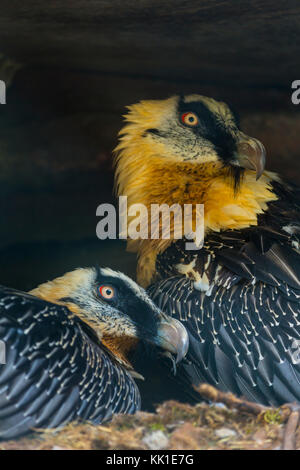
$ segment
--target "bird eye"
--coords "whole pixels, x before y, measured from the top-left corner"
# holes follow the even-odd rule
[[[115,296],[115,290],[112,286],[106,285],[100,285],[98,289],[99,294],[106,300],[112,300]]]
[[[197,125],[199,121],[198,117],[195,113],[191,112],[187,112],[181,115],[181,120],[184,125],[190,126],[192,127]]]

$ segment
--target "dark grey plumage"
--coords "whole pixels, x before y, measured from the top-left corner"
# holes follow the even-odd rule
[[[179,367],[177,378],[181,396],[189,401],[198,399],[191,387],[205,381],[225,391],[230,391],[254,401],[266,404],[279,405],[285,402],[300,401],[300,254],[299,250],[300,234],[300,194],[297,188],[273,181],[273,189],[279,200],[269,203],[267,211],[258,217],[258,225],[241,230],[231,230],[207,234],[204,247],[196,255],[184,250],[184,241],[178,241],[157,258],[157,270],[162,280],[151,286],[148,291],[156,303],[167,313],[181,320],[189,332],[190,346],[187,358],[190,362]],[[207,278],[207,288],[202,290],[197,289],[193,280],[178,275],[177,264],[188,264],[194,261],[194,271],[202,275],[205,271]]]
[[[140,393],[133,378],[143,373],[151,357],[146,354],[141,357],[140,370],[136,372],[134,363],[129,358],[142,342],[149,344],[149,348],[157,354],[175,354],[178,361],[185,356],[188,346],[188,336],[183,326],[177,321],[162,313],[142,288],[124,274],[99,267],[75,270],[40,286],[29,294],[0,286],[0,340],[6,351],[6,363],[0,366],[0,439],[11,439],[25,434],[36,428],[52,428],[74,421],[88,421],[97,424],[107,421],[116,413],[131,414],[140,409],[141,403]]]
[[[0,287],[0,338],[6,345],[6,365],[0,365],[0,438],[9,439],[24,434],[33,428],[54,427],[73,420],[88,420],[94,423],[99,423],[110,419],[113,413],[133,413],[140,408],[140,396],[137,386],[129,373],[115,361],[110,353],[99,341],[88,326],[66,308],[11,289]]]

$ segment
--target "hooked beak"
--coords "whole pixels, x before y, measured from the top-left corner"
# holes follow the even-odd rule
[[[158,327],[157,336],[155,341],[158,346],[163,349],[175,355],[176,355],[176,363],[180,362],[186,355],[188,350],[189,344],[189,339],[188,334],[185,328],[181,322],[173,318],[166,316],[164,316]]]
[[[252,170],[256,172],[256,179],[258,180],[264,171],[266,159],[266,153],[265,148],[260,141],[241,132],[240,131],[237,143],[237,149],[235,155],[235,159],[231,161],[232,165]]]

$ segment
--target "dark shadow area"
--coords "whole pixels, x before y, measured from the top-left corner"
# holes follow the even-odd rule
[[[6,284],[12,287],[27,291],[41,283],[59,276],[78,267],[92,266],[97,264],[101,266],[121,271],[134,278],[135,276],[135,255],[126,252],[124,242],[108,240],[109,241],[103,241],[91,239],[84,239],[80,241],[66,242],[57,241],[36,243],[20,243],[16,245],[12,245],[7,248],[0,251],[1,266],[6,267],[0,271],[0,284]]]
[[[300,127],[299,108],[291,103],[291,82],[299,78],[300,64],[300,6],[298,1],[288,0],[282,5],[268,0],[248,2],[192,1],[155,2],[151,0],[133,1],[103,0],[63,2],[53,1],[46,7],[36,0],[13,2],[6,0],[1,3],[0,34],[0,79],[11,83],[7,92],[7,104],[0,107],[0,283],[26,289],[77,266],[101,263],[134,274],[134,257],[125,252],[125,244],[118,242],[100,242],[96,237],[96,208],[100,203],[113,201],[112,151],[116,144],[126,106],[142,99],[158,99],[181,93],[198,93],[229,101],[240,113],[243,130],[263,142],[267,150],[267,167],[296,182],[300,183]],[[14,76],[10,76],[7,61],[22,64]]]

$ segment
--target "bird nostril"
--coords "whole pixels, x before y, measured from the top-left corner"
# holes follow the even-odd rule
[[[254,149],[253,148],[249,143],[244,142],[237,144],[237,150],[239,154],[248,154],[246,155],[253,153]]]
[[[243,154],[248,156],[250,158],[255,158],[255,157],[258,153],[259,155],[263,152],[265,152],[263,145],[257,140],[254,138],[247,142],[242,142],[237,145],[237,150],[239,154]]]

